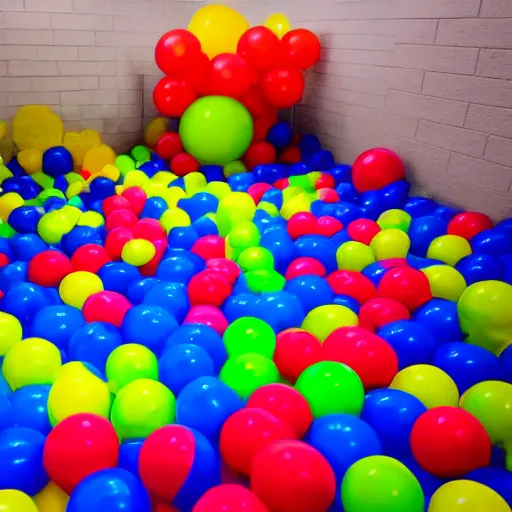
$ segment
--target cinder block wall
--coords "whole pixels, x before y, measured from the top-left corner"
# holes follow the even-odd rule
[[[296,113],[297,128],[316,132],[340,160],[351,162],[358,153],[371,146],[387,146],[399,152],[408,164],[409,174],[418,191],[455,205],[481,210],[499,219],[512,214],[512,0],[234,0],[226,2],[241,10],[254,24],[262,23],[270,12],[286,12],[294,25],[308,27],[320,35],[325,48],[315,73],[310,74],[307,95]],[[194,10],[204,2],[197,0],[0,0],[0,118],[10,118],[19,105],[36,102],[52,105],[63,117],[70,128],[93,127],[105,132],[108,142],[120,146],[139,141],[143,118],[151,114],[150,94],[157,71],[153,62],[153,47],[158,36],[167,29],[186,25]]]

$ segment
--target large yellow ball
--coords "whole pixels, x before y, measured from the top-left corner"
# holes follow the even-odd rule
[[[67,494],[63,491],[53,482],[49,482],[45,488],[33,498],[39,512],[65,512],[69,498]]]
[[[4,356],[12,346],[22,340],[22,327],[18,319],[9,313],[0,312],[0,356]]]
[[[308,313],[302,324],[302,328],[314,335],[323,342],[335,329],[346,326],[358,326],[358,316],[348,308],[341,305],[324,305],[315,308]]]
[[[104,288],[101,279],[95,274],[85,271],[78,271],[67,275],[61,282],[59,288],[59,294],[64,303],[79,309],[81,309],[88,298],[92,295],[103,290]]]
[[[152,242],[144,239],[133,239],[126,243],[122,250],[121,257],[124,262],[137,267],[144,265],[150,261],[156,255],[156,248]]]
[[[18,490],[9,489],[7,490],[0,490],[0,512],[38,512],[38,508],[32,499],[26,494]]]
[[[430,245],[427,252],[427,257],[430,258],[439,260],[451,266],[455,266],[462,258],[472,253],[471,246],[467,240],[457,235],[443,235],[433,240]]]

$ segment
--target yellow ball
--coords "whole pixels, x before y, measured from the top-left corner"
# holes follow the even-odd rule
[[[207,181],[205,177],[202,173],[198,172],[193,172],[184,176],[183,181],[184,179],[185,189],[186,193],[190,196],[205,189],[206,185],[207,185]]]
[[[256,211],[256,206],[251,196],[244,192],[231,192],[220,200],[216,216],[220,235],[225,236],[232,230],[235,225],[241,222],[252,220]]]
[[[126,173],[123,184],[125,189],[133,187],[140,187],[144,188],[144,186],[148,183],[149,179],[147,175],[143,171],[137,170],[131,170]]]
[[[265,201],[260,201],[257,207],[258,210],[262,210],[266,212],[273,217],[278,217],[279,215],[279,211],[277,207],[272,203]]]
[[[412,218],[406,211],[398,209],[392,209],[384,212],[380,215],[376,222],[382,230],[394,228],[407,232],[410,226]]]
[[[147,146],[152,147],[156,146],[157,143],[161,136],[167,131],[168,125],[168,119],[163,117],[158,117],[151,120],[147,125],[144,132],[144,139]]]
[[[368,246],[360,242],[354,241],[350,241],[342,244],[338,249],[336,253],[336,257],[339,270],[347,270],[360,272],[369,265],[375,262],[375,258],[372,249]]]
[[[7,490],[0,490],[0,512],[38,512],[38,508],[32,499],[26,494],[18,490],[9,489]]]
[[[510,512],[511,508],[500,495],[493,490],[486,486],[477,482],[468,480],[454,480],[439,487],[432,497],[429,505],[428,512]]]
[[[280,211],[281,215],[285,220],[289,220],[294,214],[301,212],[309,212],[311,209],[312,198],[307,194],[302,192],[301,194],[295,195],[289,199],[284,201],[283,205]]]
[[[80,226],[99,227],[103,225],[105,221],[104,217],[100,213],[90,210],[92,211],[87,211],[81,214],[80,218],[78,220],[77,225]]]
[[[264,26],[268,28],[280,39],[288,32],[291,30],[291,25],[287,17],[284,14],[276,13],[269,16],[265,22]]]
[[[137,267],[144,265],[150,261],[156,255],[156,248],[152,242],[144,239],[134,239],[127,242],[122,249],[121,257],[124,262]]]
[[[65,512],[69,498],[67,494],[58,487],[55,483],[51,481],[47,484],[48,485],[33,498],[39,512]]]
[[[168,186],[174,181],[177,179],[177,175],[176,177],[173,173],[166,171],[159,171],[152,177],[150,181],[154,183],[159,183]]]
[[[90,272],[82,271],[78,271],[67,275],[61,282],[59,288],[59,294],[64,303],[79,309],[81,309],[88,298],[95,293],[102,291],[104,289],[102,281],[97,275]]]
[[[322,342],[335,330],[341,327],[348,326],[358,326],[358,316],[348,308],[340,305],[324,305],[315,308],[309,312],[303,322],[301,327],[317,337]]]
[[[443,235],[433,240],[430,245],[427,252],[427,257],[430,258],[439,260],[451,266],[455,266],[462,258],[472,253],[471,246],[467,240],[457,235]]]
[[[18,162],[23,169],[30,175],[34,174],[36,172],[41,171],[42,167],[42,153],[39,149],[35,148],[30,148],[19,152],[17,155]]]
[[[456,302],[460,297],[466,288],[466,282],[462,274],[452,267],[445,265],[433,265],[422,270],[429,280],[430,287],[433,297],[437,298],[441,298]]]
[[[22,340],[22,326],[18,319],[14,316],[8,313],[0,312],[0,357],[5,355],[13,345]]]
[[[28,338],[13,345],[6,355],[3,361],[2,370],[4,376],[13,391],[17,389],[28,385],[43,384],[52,384],[55,380],[59,369],[62,363],[60,351],[54,344],[46,340],[39,338]]]
[[[458,407],[459,393],[456,385],[449,375],[435,366],[421,364],[411,366],[403,369],[395,376],[389,387],[395,389],[399,389],[409,393],[417,398],[428,408],[443,406],[449,406]]]
[[[247,169],[244,163],[240,161],[234,161],[229,163],[224,166],[223,171],[225,178],[228,178],[235,174],[237,174],[247,172]]]
[[[24,200],[18,193],[14,192],[9,192],[0,197],[0,218],[3,222],[7,222],[7,219],[12,210],[19,207],[24,205]]]
[[[191,225],[191,220],[187,212],[180,208],[171,208],[165,211],[161,217],[160,222],[165,231],[168,233],[174,228],[179,227],[186,227]]]
[[[44,214],[38,222],[37,231],[40,237],[49,244],[59,244],[65,232],[65,226],[62,224],[63,216],[60,211],[56,210]]]
[[[407,256],[410,246],[410,240],[408,236],[404,231],[394,228],[381,231],[375,235],[370,244],[370,246],[373,251],[377,261],[395,258],[404,258]]]

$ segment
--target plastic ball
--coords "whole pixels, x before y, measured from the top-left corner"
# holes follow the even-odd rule
[[[471,247],[467,240],[459,236],[450,234],[441,236],[433,240],[428,248],[427,255],[428,258],[436,259],[442,261],[451,266],[455,266],[461,259],[472,253]]]
[[[121,258],[127,263],[134,266],[141,266],[147,263],[156,255],[156,251],[154,244],[148,240],[140,239],[131,239],[122,247]]]
[[[259,353],[269,358],[273,357],[276,345],[276,336],[270,326],[261,320],[250,317],[242,317],[230,324],[224,333],[223,339],[229,357],[236,357],[243,354],[250,353]]]
[[[512,503],[512,475],[510,471],[500,468],[489,466],[472,471],[465,476],[466,479],[474,481],[484,485],[490,488],[499,494],[508,504]]]
[[[73,158],[69,150],[62,146],[56,146],[48,149],[43,153],[42,165],[42,169],[45,174],[54,178],[69,173],[73,170]]]
[[[410,313],[406,306],[396,300],[387,298],[375,298],[366,303],[360,308],[359,317],[359,325],[371,331],[375,331],[393,322],[410,319]]]
[[[375,261],[374,255],[372,249],[363,243],[355,241],[349,241],[351,242],[346,242],[338,248],[336,255],[337,263],[340,270],[360,271]]]
[[[51,250],[47,250],[36,255],[30,260],[28,268],[28,279],[32,282],[39,285],[57,287],[66,276],[74,271],[69,259],[63,254],[57,251]]]
[[[31,385],[20,388],[9,395],[10,411],[12,422],[15,426],[29,428],[40,432],[46,436],[52,428],[48,416],[47,407],[50,385]]]
[[[369,278],[359,272],[347,271],[342,270],[334,272],[328,277],[328,282],[335,294],[345,295],[357,300],[361,305],[376,297],[376,290],[375,286]]]
[[[96,244],[87,244],[80,247],[76,250],[71,258],[71,264],[76,271],[85,271],[93,273],[97,273],[100,268],[111,260],[105,248]]]
[[[316,308],[309,312],[302,324],[302,328],[314,335],[323,342],[335,329],[346,326],[354,326],[358,324],[358,318],[351,310],[343,306],[335,305],[324,305]]]
[[[87,322],[104,322],[109,323],[117,327],[121,326],[126,315],[132,307],[131,303],[127,300],[125,296],[119,293],[110,291],[100,291],[89,296],[85,302],[82,309],[84,317]]]
[[[427,327],[436,340],[438,344],[450,341],[463,340],[463,335],[459,323],[456,303],[443,299],[436,299],[430,301],[416,311],[414,315],[413,320]]]
[[[401,230],[395,228],[391,228],[379,232],[373,237],[370,243],[370,246],[373,251],[377,261],[395,258],[405,258],[408,254],[411,242],[407,234]]]
[[[33,498],[35,504],[39,512],[65,512],[67,504],[69,500],[69,496],[53,482],[49,482],[48,485]],[[27,508],[23,508],[23,510],[31,510]]]
[[[0,509],[4,512],[41,512],[41,509],[38,508],[30,496],[18,490],[12,489],[5,490],[0,490]],[[44,509],[42,512],[46,512]]]
[[[20,322],[24,328],[27,328],[33,320],[38,311],[50,303],[49,296],[45,293],[45,289],[36,285],[22,282],[11,287],[4,295],[2,301],[2,307],[3,311],[16,317]]]
[[[466,281],[460,272],[454,268],[446,265],[434,265],[421,270],[427,277],[433,297],[441,298],[453,301],[457,301],[460,297],[466,288]]]
[[[489,217],[481,213],[468,211],[457,214],[453,217],[448,225],[447,233],[450,235],[456,235],[469,240],[482,231],[493,228],[493,222]]]
[[[18,319],[14,316],[8,313],[0,312],[0,356],[5,356],[9,349],[22,339],[22,327]]]
[[[220,273],[210,270],[205,270],[193,276],[188,285],[188,294],[191,305],[197,305],[206,304],[214,306],[221,306],[231,293],[231,286],[225,277]]]
[[[100,278],[94,273],[83,271],[69,273],[61,282],[59,288],[59,294],[64,303],[79,309],[81,309],[86,301],[90,296],[103,290],[103,284]]]
[[[205,493],[199,500],[193,508],[193,512],[234,512],[242,510],[246,512],[268,512],[268,510],[258,498],[257,496],[247,489],[239,485],[231,484],[224,484],[212,488]]]

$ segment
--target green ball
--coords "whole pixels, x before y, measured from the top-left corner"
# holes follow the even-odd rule
[[[131,156],[135,162],[139,162],[141,164],[150,161],[151,157],[151,150],[145,146],[141,145],[139,145],[132,148],[131,153],[130,151]]]
[[[418,481],[411,471],[403,464],[397,460],[386,456],[369,456],[358,461],[349,468],[342,481],[341,492],[342,501],[345,512],[424,512],[424,494]]]
[[[136,167],[135,162],[129,155],[120,155],[116,157],[114,165],[115,165],[123,176],[130,171],[135,170]],[[139,146],[142,147],[144,146]]]
[[[286,279],[280,274],[274,270],[254,270],[246,273],[245,275],[247,283],[247,287],[254,293],[267,293],[281,291],[284,287],[286,283]]]
[[[254,270],[272,270],[274,267],[274,258],[271,252],[267,249],[263,247],[251,247],[243,250],[237,261],[243,272],[246,272]]]
[[[302,372],[297,381],[295,387],[307,400],[315,418],[331,414],[342,413],[352,414],[358,416],[361,412],[364,401],[364,388],[358,375],[349,367],[341,363],[329,361],[322,361],[311,366]]]
[[[179,132],[185,150],[201,162],[210,164],[225,165],[240,158],[250,145],[253,135],[253,120],[247,109],[239,102],[231,98],[222,96],[206,96],[195,101],[184,113],[180,121]]]
[[[221,370],[219,379],[231,388],[243,399],[248,399],[255,390],[264,385],[279,382],[279,372],[272,360],[258,353],[248,353],[235,357],[229,358]]]
[[[235,357],[249,353],[260,354],[270,359],[273,357],[276,345],[276,336],[272,328],[265,322],[257,318],[251,317],[240,317],[227,327],[223,337],[225,347],[229,357]]]

